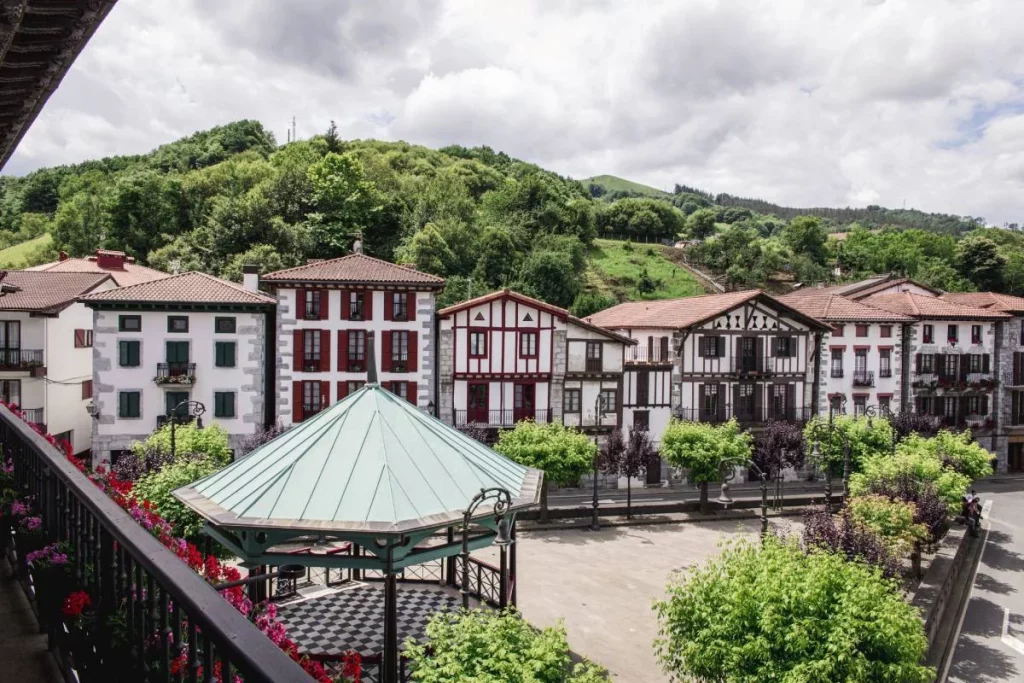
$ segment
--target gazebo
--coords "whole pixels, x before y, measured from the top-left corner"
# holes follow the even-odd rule
[[[216,473],[175,491],[174,495],[206,520],[205,532],[236,554],[251,571],[260,567],[291,565],[377,571],[384,575],[384,613],[383,680],[388,683],[398,680],[397,573],[406,567],[464,553],[508,540],[516,511],[538,504],[543,472],[513,462],[379,386],[371,353],[368,382],[363,388]],[[363,552],[342,554],[316,551],[337,543],[347,543]],[[455,528],[462,529],[462,540],[455,539]],[[296,546],[309,548],[310,552],[295,552]]]

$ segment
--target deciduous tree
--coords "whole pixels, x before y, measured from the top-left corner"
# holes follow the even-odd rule
[[[674,466],[688,469],[691,480],[700,486],[701,513],[708,513],[708,482],[719,481],[721,464],[727,460],[747,462],[751,455],[751,435],[741,430],[737,421],[733,419],[721,425],[714,425],[698,422],[672,420],[662,435],[661,444],[661,453],[665,460]]]

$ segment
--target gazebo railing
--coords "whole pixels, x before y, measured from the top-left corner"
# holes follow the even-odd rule
[[[469,584],[468,588],[470,596],[492,607],[499,609],[503,607],[502,592],[501,569],[486,562],[470,556],[469,561]],[[455,557],[455,564],[456,569],[452,585],[462,589],[462,570],[463,562],[461,557]]]
[[[0,441],[5,459],[13,460],[17,485],[39,511],[47,540],[67,544],[71,570],[77,583],[89,591],[98,625],[123,618],[131,646],[114,654],[110,638],[97,638],[97,654],[105,667],[116,667],[122,680],[187,681],[211,680],[219,662],[221,679],[230,681],[237,672],[248,683],[309,683],[308,675],[204,580],[153,537],[51,445],[6,408],[0,407]],[[186,661],[181,674],[172,673],[172,663],[184,654]],[[48,601],[65,599],[65,595],[43,595]]]

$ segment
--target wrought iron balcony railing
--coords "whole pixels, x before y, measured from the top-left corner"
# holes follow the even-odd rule
[[[170,384],[188,386],[193,384],[195,380],[196,364],[187,362],[181,363],[173,362],[171,363],[158,363],[157,368],[157,373],[154,379],[155,384],[164,385]]]
[[[511,409],[501,410],[469,409],[469,410],[455,410],[455,426],[460,427],[470,424],[477,424],[490,427],[513,427],[520,421],[530,419],[540,423],[547,423],[551,422],[552,409]]]
[[[874,371],[862,370],[855,370],[853,377],[853,386],[858,387],[872,387],[875,383],[875,378]]]
[[[128,616],[126,636],[134,646],[115,648],[111,638],[95,638],[98,659],[117,668],[102,680],[181,680],[181,674],[172,672],[173,663],[181,655],[185,660],[182,669],[192,681],[202,669],[212,681],[215,668],[224,680],[235,680],[236,673],[248,683],[308,683],[310,678],[295,662],[183,561],[151,535],[48,442],[8,410],[0,406],[0,441],[3,458],[12,460],[18,495],[31,498],[39,511],[45,540],[69,545],[68,568],[92,597],[93,621],[104,629]],[[66,593],[46,597],[60,604]]]
[[[0,351],[0,370],[29,370],[43,366],[43,351],[39,349],[3,348]]]
[[[719,407],[715,406],[704,408],[678,408],[673,412],[677,418],[682,420],[703,422],[715,424],[723,423],[734,418],[742,424],[756,424],[763,423],[769,420],[803,423],[811,419],[812,413],[811,408],[804,408],[777,406],[743,406],[735,410],[731,404]]]

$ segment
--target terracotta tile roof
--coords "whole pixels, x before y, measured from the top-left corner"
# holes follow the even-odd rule
[[[586,319],[591,323],[609,329],[629,329],[650,328],[661,329],[690,327],[722,314],[753,299],[760,299],[794,316],[814,328],[827,329],[827,325],[817,319],[802,312],[794,307],[759,290],[749,290],[740,292],[707,295],[668,300],[627,302],[594,314]]]
[[[473,307],[486,302],[507,297],[552,313],[563,318],[569,315],[568,310],[545,302],[506,288],[499,290],[458,303],[438,311],[439,316],[444,317],[458,311]]]
[[[846,292],[838,292],[857,300],[862,300],[877,293],[883,293],[886,289],[902,285],[911,285],[925,290],[931,292],[934,297],[942,294],[942,291],[923,284],[908,278],[898,278],[896,279],[888,279],[869,286],[860,287],[854,291]]]
[[[909,292],[875,294],[862,301],[868,305],[921,319],[949,319],[1004,320],[1012,317],[1005,313],[964,305],[937,297],[921,295]]]
[[[908,322],[915,319],[908,316],[872,306],[827,291],[811,289],[779,297],[779,300],[814,318],[830,322],[842,321],[857,322]]]
[[[305,265],[273,272],[262,276],[262,280],[275,283],[329,282],[396,284],[407,285],[424,285],[430,288],[441,288],[444,284],[444,279],[406,266],[399,265],[362,254],[352,254],[347,256],[333,259],[313,262]]]
[[[95,257],[86,258],[70,258],[63,260],[31,267],[25,270],[35,271],[75,273],[106,273],[111,275],[117,285],[122,287],[151,281],[169,276],[168,273],[132,263],[126,262],[121,268],[106,268],[98,264]]]
[[[970,293],[946,293],[939,297],[945,300],[964,305],[1010,313],[1024,313],[1024,298],[1001,293],[989,292],[974,292]]]
[[[148,282],[83,296],[79,299],[85,303],[96,302],[127,302],[219,304],[270,304],[277,303],[275,299],[264,294],[252,292],[237,284],[204,273],[192,271]]]
[[[0,271],[0,310],[19,311],[57,312],[74,302],[76,298],[90,291],[100,284],[110,279],[109,275],[101,273],[58,273],[31,271]]]

